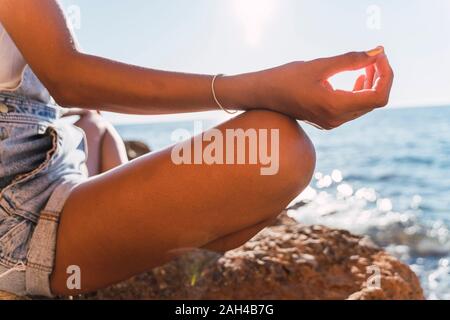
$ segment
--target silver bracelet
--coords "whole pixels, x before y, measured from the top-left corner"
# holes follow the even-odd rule
[[[214,100],[216,103],[220,108],[222,110],[229,114],[233,115],[237,113],[239,112],[237,110],[233,111],[231,111],[223,107],[223,106],[219,101],[216,94],[215,89],[215,83],[217,79],[217,78],[222,77],[225,75],[223,74],[218,74],[214,76],[212,80],[211,87],[212,93]]]

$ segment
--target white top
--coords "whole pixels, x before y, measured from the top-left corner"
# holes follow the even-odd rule
[[[25,70],[26,63],[22,56],[5,30],[0,23],[0,90],[6,90],[11,91],[16,90],[19,86]]]
[[[14,92],[45,103],[49,103],[51,98],[48,92],[42,84],[37,78],[27,64],[25,60],[0,22],[0,91],[5,91]]]

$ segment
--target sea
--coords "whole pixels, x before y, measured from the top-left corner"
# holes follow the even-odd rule
[[[310,185],[296,200],[306,202],[305,206],[289,211],[290,215],[303,224],[319,224],[335,228],[345,229],[357,234],[369,236],[374,242],[409,265],[419,277],[428,299],[450,299],[450,107],[425,107],[421,108],[396,108],[379,110],[333,131],[322,131],[303,125],[315,145],[317,153],[317,166],[315,175]],[[193,121],[182,121],[116,125],[123,139],[145,141],[154,151],[173,144],[172,133],[179,128],[193,132]],[[219,119],[203,119],[204,128],[215,126]]]

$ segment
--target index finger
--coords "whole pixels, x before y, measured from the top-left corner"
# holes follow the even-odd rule
[[[386,55],[384,54],[378,58],[375,64],[376,72],[378,73],[378,77],[375,83],[374,87],[375,91],[384,96],[389,97],[390,93],[393,83],[394,77],[394,73],[392,68]]]
[[[379,55],[384,54],[384,46],[378,46],[377,48],[364,52],[349,52],[345,54],[333,57],[319,59],[315,61],[315,62],[322,67],[322,76],[327,79],[341,72],[346,71],[352,71],[361,69],[374,64]]]
[[[374,88],[355,92],[344,91],[342,90],[337,90],[332,93],[334,102],[340,108],[344,108],[349,112],[353,112],[383,107],[387,105],[394,77],[393,71],[390,65],[386,55],[383,55],[378,58],[376,62],[376,66],[379,76],[375,83]]]

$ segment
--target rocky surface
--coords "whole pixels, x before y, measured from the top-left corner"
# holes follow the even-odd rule
[[[222,255],[198,250],[186,255],[167,265],[114,286],[82,298],[87,299],[342,299],[363,300],[386,299],[424,299],[423,292],[417,277],[407,266],[377,247],[367,238],[355,236],[346,231],[329,229],[321,226],[308,226],[300,225],[284,215],[275,226],[266,229],[242,247]]]
[[[127,154],[129,160],[133,160],[141,156],[151,152],[151,148],[146,144],[142,142],[138,141],[125,141],[124,143],[126,148]]]
[[[6,292],[0,291],[0,301],[9,300],[9,301],[16,300],[27,300],[27,298],[25,297],[17,296]]]

